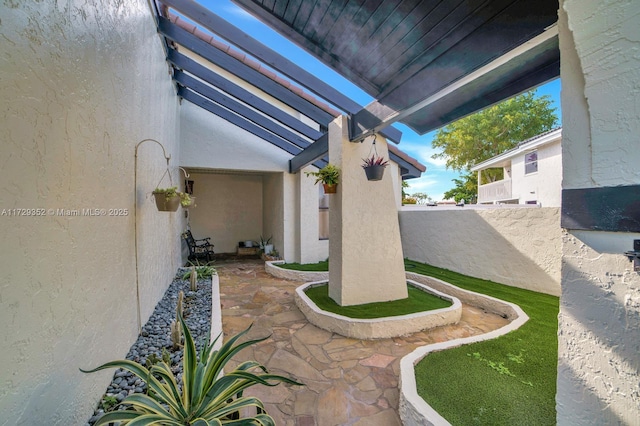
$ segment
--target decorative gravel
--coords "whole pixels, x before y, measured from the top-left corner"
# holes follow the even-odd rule
[[[170,335],[170,323],[176,319],[176,308],[179,291],[184,291],[183,316],[196,343],[199,352],[210,332],[211,320],[211,279],[198,280],[196,292],[190,291],[190,282],[180,279],[187,270],[181,268],[162,298],[156,306],[152,315],[143,327],[140,335],[127,354],[125,358],[145,365],[147,358],[153,354],[162,359],[163,348],[170,353],[171,369],[180,377],[182,372],[182,363],[183,349],[173,350]],[[119,403],[131,393],[144,393],[147,387],[145,382],[133,374],[125,370],[119,369],[115,372],[112,381],[87,424],[92,426],[105,412],[103,406],[104,398],[109,396],[115,397]],[[120,405],[110,410],[126,408]]]

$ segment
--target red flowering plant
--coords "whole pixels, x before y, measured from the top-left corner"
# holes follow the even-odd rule
[[[384,167],[388,166],[389,162],[382,157],[374,154],[369,158],[363,158],[364,164],[363,163],[361,167],[366,168],[374,166],[380,166]]]

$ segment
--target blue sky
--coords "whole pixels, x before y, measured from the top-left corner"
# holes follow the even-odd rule
[[[294,44],[237,6],[229,0],[197,0],[202,4],[243,31],[333,86],[340,89],[343,93],[362,105],[366,105],[373,100],[370,96]],[[431,146],[431,142],[436,132],[431,132],[421,136],[399,123],[393,125],[404,133],[399,148],[418,160],[427,167],[427,171],[418,179],[410,179],[408,193],[422,192],[427,194],[436,201],[442,200],[443,193],[455,186],[451,180],[459,176],[458,172],[446,168],[444,159],[435,160],[430,157],[436,152]],[[538,95],[549,95],[560,118],[560,80],[558,79],[537,88]]]

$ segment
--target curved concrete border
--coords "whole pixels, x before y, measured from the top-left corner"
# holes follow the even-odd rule
[[[265,271],[275,277],[289,280],[304,281],[311,281],[315,282],[329,279],[329,272],[319,272],[301,271],[285,269],[278,266],[285,263],[284,259],[275,261],[269,261],[265,262]]]
[[[431,288],[426,285],[410,280],[406,281],[411,285],[419,289],[451,302],[452,306],[445,308],[404,315],[372,319],[360,319],[348,317],[322,310],[305,294],[305,290],[311,287],[327,284],[327,280],[307,283],[297,288],[295,294],[295,303],[310,322],[320,328],[348,337],[365,340],[396,337],[413,333],[430,328],[456,323],[460,320],[462,312],[462,304],[457,298]]]
[[[421,347],[402,358],[400,365],[400,398],[399,413],[404,426],[436,426],[451,425],[448,421],[441,416],[417,394],[414,366],[429,353],[496,338],[517,329],[530,319],[520,307],[512,303],[478,293],[462,289],[439,279],[410,272],[406,272],[407,278],[456,297],[464,303],[478,307],[490,312],[506,317],[512,321],[503,327],[485,334],[438,343]],[[295,278],[288,278],[299,280],[325,280],[329,278],[319,278],[320,274],[327,274],[329,273],[315,272],[291,271],[295,273]],[[272,264],[268,266],[276,272],[285,270]],[[276,263],[285,263],[281,261]]]
[[[435,426],[450,425],[448,421],[441,416],[423,399],[418,395],[415,376],[414,366],[429,353],[468,344],[496,338],[521,327],[529,318],[523,310],[517,305],[488,296],[461,289],[438,279],[413,273],[406,273],[418,282],[423,282],[440,289],[445,289],[449,293],[454,294],[465,303],[477,306],[497,314],[502,315],[511,320],[509,324],[485,334],[428,345],[418,348],[411,353],[402,358],[400,365],[400,398],[399,413],[404,426],[418,426],[431,425]]]

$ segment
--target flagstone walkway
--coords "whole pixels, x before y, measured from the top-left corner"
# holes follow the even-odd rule
[[[508,320],[470,306],[463,306],[462,319],[458,325],[442,327],[400,338],[364,341],[347,338],[320,329],[309,323],[295,305],[293,297],[295,288],[303,283],[274,278],[264,271],[264,262],[257,260],[247,260],[216,263],[220,281],[223,328],[226,337],[239,333],[253,323],[249,336],[255,338],[271,335],[270,339],[240,352],[233,361],[237,362],[253,359],[265,365],[271,373],[280,374],[295,378],[306,386],[279,386],[273,387],[255,386],[244,394],[258,396],[265,404],[265,408],[279,426],[393,426],[401,424],[398,414],[398,384],[400,359],[419,346],[484,333],[503,326]]]

